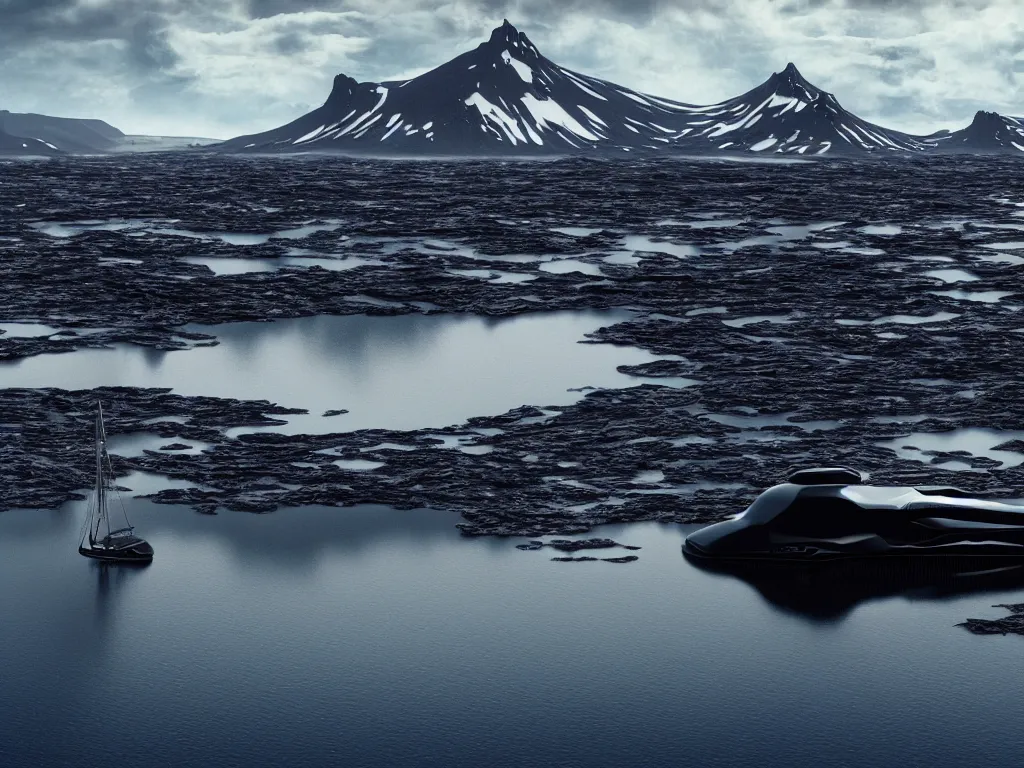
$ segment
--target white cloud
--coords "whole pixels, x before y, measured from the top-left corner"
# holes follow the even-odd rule
[[[747,91],[793,60],[809,80],[834,93],[849,110],[890,127],[921,133],[966,124],[978,108],[1018,114],[1023,93],[1017,68],[1024,69],[1024,9],[1014,0],[907,0],[902,5],[866,0],[600,0],[452,0],[443,3],[424,0],[154,0],[135,23],[139,5],[128,0],[91,0],[68,11],[69,0],[46,0],[64,9],[46,16],[10,15],[9,31],[17,21],[25,32],[2,41],[0,99],[5,108],[102,117],[128,131],[226,136],[263,130],[288,121],[326,100],[334,75],[343,72],[361,80],[399,79],[421,73],[480,43],[505,14],[522,28],[545,54],[562,65],[654,94],[693,103],[712,103]],[[46,24],[58,24],[59,35],[47,32]]]

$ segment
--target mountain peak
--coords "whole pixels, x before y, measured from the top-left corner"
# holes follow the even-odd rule
[[[492,31],[488,45],[504,48],[521,48],[539,54],[539,52],[529,39],[525,33],[521,32],[511,23],[505,18],[503,24]]]
[[[773,75],[773,80],[791,85],[798,85],[807,88],[814,88],[803,76],[794,63],[790,62],[786,66],[782,71]]]

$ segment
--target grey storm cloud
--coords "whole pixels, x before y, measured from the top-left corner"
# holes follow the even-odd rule
[[[904,130],[923,132],[965,124],[977,108],[995,109],[1011,114],[1024,113],[1024,6],[1013,0],[0,0],[0,108],[101,117],[131,132],[223,136],[258,131],[286,122],[325,100],[334,75],[343,72],[364,81],[413,77],[480,43],[504,17],[516,24],[551,58],[561,64],[641,90],[692,103],[710,103],[742,93],[793,60],[814,83],[835,93],[845,106],[867,118]]]

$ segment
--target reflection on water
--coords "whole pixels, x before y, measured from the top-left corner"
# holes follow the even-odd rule
[[[297,268],[320,267],[329,271],[345,271],[368,265],[379,265],[384,263],[378,260],[353,256],[342,259],[323,257],[284,256],[275,258],[243,258],[194,256],[182,258],[184,262],[208,267],[216,275],[229,275],[259,272],[270,272],[285,268]]]
[[[687,557],[691,565],[709,573],[720,574],[740,579],[754,588],[766,601],[782,610],[812,619],[833,621],[848,616],[858,605],[873,600],[904,595],[915,600],[945,600],[958,595],[993,594],[1024,590],[1024,565],[993,562],[992,558],[935,558],[927,559],[897,558],[869,561],[846,560],[812,565],[767,563],[748,560],[723,562]]]
[[[45,324],[24,322],[13,322],[9,323],[0,323],[0,335],[5,335],[9,337],[29,338],[36,337],[46,337],[58,332],[59,329]]]
[[[268,323],[238,323],[188,328],[217,335],[219,346],[168,353],[126,345],[106,350],[85,350],[59,355],[41,355],[0,366],[5,386],[87,388],[105,385],[173,388],[177,393],[270,401],[311,410],[309,416],[291,417],[289,425],[273,431],[322,433],[371,428],[412,429],[453,425],[473,416],[496,414],[524,405],[567,405],[583,396],[568,389],[584,387],[628,387],[644,382],[616,371],[619,365],[635,365],[659,358],[637,349],[579,342],[586,334],[629,317],[626,312],[538,313],[509,320],[447,315],[311,317]],[[335,409],[349,409],[350,414],[325,420],[320,414]]]
[[[1020,746],[1016,726],[1024,712],[1013,670],[1019,659],[1019,638],[977,638],[952,625],[967,618],[1002,615],[988,604],[1021,600],[1019,580],[989,585],[998,595],[923,581],[907,589],[867,588],[861,579],[791,586],[710,573],[688,564],[679,548],[690,527],[650,524],[602,529],[596,533],[640,548],[635,564],[552,563],[552,551],[519,552],[513,540],[460,538],[452,514],[374,509],[291,509],[269,515],[197,515],[186,509],[133,501],[132,519],[157,550],[153,565],[141,570],[103,568],[74,551],[82,505],[69,505],[57,512],[24,511],[0,514],[0,666],[1,765],[13,766],[89,765],[83,745],[103,745],[103,764],[237,766],[323,765],[564,766],[676,765],[684,755],[693,765],[790,766],[1012,764]]]

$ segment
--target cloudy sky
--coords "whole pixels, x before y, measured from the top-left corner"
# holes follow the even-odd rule
[[[334,75],[343,72],[361,80],[399,79],[422,73],[479,44],[506,17],[531,37],[542,53],[559,64],[649,93],[703,105],[741,94],[793,60],[809,80],[834,93],[849,110],[890,127],[922,133],[968,123],[979,107],[1017,115],[1024,113],[1024,7],[1019,0],[450,0],[0,0],[0,108],[104,119],[127,132],[224,138],[279,126],[325,101]]]

